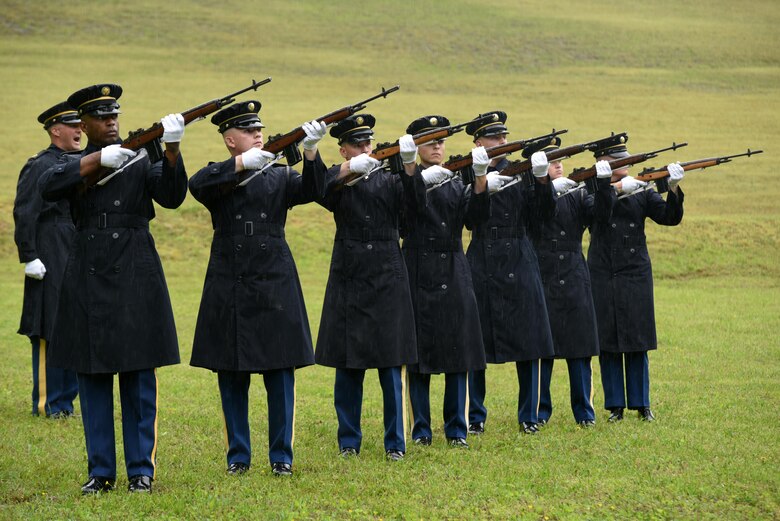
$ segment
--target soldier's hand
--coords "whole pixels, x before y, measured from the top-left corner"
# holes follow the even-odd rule
[[[161,141],[164,143],[176,143],[181,142],[185,129],[185,124],[183,116],[180,114],[169,114],[161,119],[161,123],[164,129],[164,132]]]
[[[567,192],[577,186],[576,182],[566,177],[559,177],[552,180],[553,189],[559,196]]]
[[[506,183],[510,182],[513,178],[509,176],[505,176],[501,175],[497,172],[491,172],[486,174],[487,187],[489,193],[493,193],[497,191]]]
[[[115,144],[104,147],[101,152],[100,162],[101,166],[115,169],[120,167],[126,160],[136,155],[136,152],[130,149],[122,148],[120,144]]]
[[[275,155],[269,152],[264,151],[258,148],[252,148],[241,154],[242,163],[245,170],[258,170],[264,167],[267,163],[275,158]]]
[[[368,174],[372,170],[380,165],[381,161],[371,157],[368,154],[364,153],[349,159],[349,168],[351,172],[363,174]]]
[[[451,171],[439,165],[434,165],[423,170],[422,169],[421,176],[426,186],[430,186],[442,183],[453,175]]]
[[[532,173],[534,177],[541,178],[547,176],[549,163],[546,155],[543,151],[539,151],[534,153],[531,157]]]
[[[46,273],[46,269],[44,265],[40,259],[37,258],[25,264],[25,275],[28,277],[39,280],[43,279]]]
[[[480,177],[486,175],[490,160],[484,146],[474,147],[471,152],[473,169],[476,177]]]
[[[415,163],[417,156],[417,146],[414,142],[413,136],[409,134],[399,137],[399,150],[402,161],[405,164]]]
[[[684,170],[682,166],[678,163],[672,163],[667,166],[667,170],[669,173],[669,189],[676,187],[679,182],[683,179],[684,175]]]
[[[624,193],[632,193],[637,190],[647,185],[647,183],[629,176],[625,176],[621,181],[621,191]]]
[[[319,121],[315,119],[310,122],[304,122],[301,127],[307,136],[303,139],[303,146],[304,150],[316,150],[319,142],[325,135],[327,131],[327,124]]]
[[[596,177],[599,179],[610,178],[612,175],[612,170],[610,165],[608,161],[602,160],[597,162],[595,166],[596,168]]]

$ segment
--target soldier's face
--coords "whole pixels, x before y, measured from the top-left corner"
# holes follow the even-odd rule
[[[482,146],[486,148],[490,148],[501,145],[506,144],[507,142],[506,134],[501,134],[499,135],[487,136],[483,136],[475,140],[474,142],[476,146]],[[497,156],[491,159],[490,165],[494,166],[506,155],[500,155],[502,156]]]
[[[101,116],[82,115],[81,129],[87,136],[90,142],[102,146],[117,143],[119,139],[119,132],[118,115],[113,114]]]
[[[551,179],[555,179],[561,177],[563,174],[563,168],[562,161],[551,161],[548,166],[548,174]]]
[[[244,129],[232,128],[227,130],[223,134],[223,138],[228,149],[233,156],[241,154],[252,148],[258,148],[262,149],[264,144],[262,128],[254,128]]]
[[[61,149],[67,152],[80,150],[80,141],[82,132],[80,124],[71,124],[60,123],[51,127],[49,130],[52,142]]]
[[[344,159],[348,160],[364,153],[369,154],[372,152],[373,148],[371,140],[365,140],[355,144],[346,142],[342,144],[339,151],[341,155]]]
[[[428,144],[422,145],[418,147],[418,152],[421,164],[425,167],[435,165],[440,165],[443,161],[445,149],[445,140],[439,140]]]

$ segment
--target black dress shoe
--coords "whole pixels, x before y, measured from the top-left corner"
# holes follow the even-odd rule
[[[467,443],[465,438],[456,437],[454,438],[447,438],[448,445],[451,447],[458,448],[468,449],[469,447],[468,443]]]
[[[638,411],[638,415],[641,420],[650,422],[655,420],[655,417],[649,407],[643,407],[645,408],[640,408]]]
[[[546,419],[539,419],[536,425],[538,430],[542,427],[544,427],[548,422],[548,420]]]
[[[152,493],[152,478],[148,476],[142,475],[137,475],[129,478],[128,491],[135,493]]]
[[[82,495],[87,495],[96,494],[113,490],[115,485],[115,481],[106,477],[92,476],[81,488]]]
[[[236,462],[238,463],[233,463],[229,465],[227,469],[227,473],[231,475],[241,475],[247,472],[249,468],[248,464],[240,462]]]
[[[414,439],[414,443],[417,445],[426,446],[430,446],[432,442],[431,438],[426,436],[422,436],[422,437]]]
[[[595,421],[593,420],[585,420],[578,422],[578,424],[581,428],[591,428],[595,427]]]
[[[469,424],[468,430],[468,434],[473,435],[480,435],[484,433],[484,422],[477,422]]]
[[[390,461],[400,461],[404,459],[404,452],[397,450],[396,450],[391,449],[386,451],[386,459]]]
[[[72,411],[63,410],[52,414],[48,418],[58,420],[62,419],[66,419],[74,415]]]
[[[520,429],[523,434],[534,435],[539,432],[539,428],[538,428],[536,423],[530,422],[520,422]]]
[[[279,462],[271,463],[272,473],[275,476],[292,476],[293,475],[291,464],[287,463]]]
[[[344,458],[356,457],[358,456],[358,452],[355,448],[351,447],[345,447],[340,450],[340,454],[339,455]]]
[[[624,413],[624,409],[622,408],[612,408],[614,409],[610,409],[611,413],[608,419],[608,422],[613,423],[618,422],[623,420]]]

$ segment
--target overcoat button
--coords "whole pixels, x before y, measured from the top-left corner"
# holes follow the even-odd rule
[[[631,248],[630,251],[630,253],[635,253],[635,248]]]
[[[445,290],[447,289],[447,285],[446,284],[442,284],[441,287],[441,289]]]
[[[443,259],[446,259],[447,256],[446,253],[441,253],[440,257]]]
[[[514,274],[513,273],[509,273],[508,276],[508,278],[512,279],[514,278]]]
[[[112,203],[117,207],[121,205],[119,204],[121,204],[119,200],[116,200]]]
[[[240,220],[242,217],[242,215],[241,214],[237,214],[235,217],[236,220]]]
[[[566,234],[566,232],[562,230],[561,230],[560,234],[561,236],[565,236]]]
[[[634,223],[630,223],[629,225],[632,229],[633,227],[634,229],[635,225]]]
[[[260,216],[262,220],[267,218],[267,214],[265,212],[261,212]]]
[[[114,239],[117,239],[119,237],[119,233],[118,232],[114,232],[112,235],[113,240]]]
[[[564,285],[565,283],[565,281],[564,280],[560,280],[559,283],[560,285]]]
[[[90,267],[88,271],[90,275],[94,275],[96,271],[94,267]]]
[[[261,243],[260,246],[261,250],[266,250],[267,246],[266,243]]]
[[[120,271],[120,266],[118,265],[114,265],[113,268],[114,273],[119,273]]]
[[[237,244],[235,247],[236,251],[240,251],[242,248],[242,244]]]
[[[559,255],[559,260],[563,260],[564,259],[564,255],[562,254]]]
[[[612,223],[611,226],[612,228],[616,228],[616,224],[614,223]]]
[[[372,250],[373,249],[373,245],[371,244],[369,244],[365,247],[369,250]]]

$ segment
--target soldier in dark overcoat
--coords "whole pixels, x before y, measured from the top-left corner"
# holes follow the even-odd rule
[[[650,422],[655,418],[650,408],[648,351],[657,349],[654,309],[652,267],[646,243],[645,222],[648,218],[663,226],[675,226],[682,221],[684,195],[678,184],[684,175],[681,165],[673,164],[668,166],[670,175],[669,190],[666,200],[655,190],[643,188],[645,183],[627,175],[627,168],[615,170],[611,179],[617,193],[610,219],[604,222],[595,221],[590,228],[591,240],[588,253],[588,265],[590,270],[600,346],[599,358],[605,398],[605,408],[610,411],[609,422],[622,421],[625,407],[638,411],[639,418]],[[624,144],[594,152],[597,159],[615,159],[629,155]]]
[[[162,267],[149,230],[149,222],[155,215],[153,201],[166,208],[177,208],[186,197],[187,176],[178,146],[184,131],[184,119],[179,113],[162,117],[164,154],[161,161],[151,163],[145,149],[140,154],[120,146],[118,121],[120,85],[100,84],[81,89],[67,99],[78,112],[89,143],[77,160],[62,161],[52,166],[38,182],[45,200],[68,199],[77,231],[70,250],[48,357],[49,364],[77,372],[82,416],[87,444],[89,479],[81,489],[85,495],[113,489],[116,475],[113,411],[113,373],[119,374],[125,459],[130,492],[150,492],[156,469],[157,431],[157,367],[179,363],[178,345],[172,310]]]
[[[464,254],[461,238],[464,225],[474,226],[488,218],[489,204],[485,175],[488,161],[484,149],[472,152],[476,177],[473,186],[466,186],[459,177],[441,166],[444,158],[445,144],[443,139],[416,146],[411,135],[451,124],[446,117],[435,115],[414,119],[399,142],[406,175],[402,176],[407,200],[406,230],[402,247],[409,273],[417,337],[417,363],[409,366],[408,374],[410,399],[414,421],[412,436],[415,443],[428,446],[432,439],[429,390],[431,374],[445,373],[445,389],[443,409],[445,435],[450,446],[467,448],[466,400],[468,371],[484,369],[485,361],[478,311],[469,266]],[[415,160],[419,151],[420,166]]]
[[[39,177],[65,154],[80,152],[81,124],[77,111],[62,101],[38,115],[38,121],[48,133],[51,145],[29,159],[21,171],[18,181],[13,211],[15,226],[14,238],[17,246],[20,262],[25,263],[24,295],[19,333],[28,336],[32,345],[32,369],[33,375],[32,414],[55,418],[63,418],[73,415],[73,402],[79,389],[75,371],[46,366],[47,343],[50,339],[69,248],[75,231],[67,200],[49,202],[42,199],[38,186]]]
[[[314,364],[311,334],[297,270],[285,237],[284,229],[288,210],[294,206],[314,201],[319,196],[326,171],[317,151],[317,143],[326,132],[326,124],[315,121],[305,124],[303,175],[289,167],[273,166],[273,154],[262,151],[264,127],[258,115],[261,103],[253,100],[234,104],[216,113],[211,120],[217,127],[231,156],[229,160],[208,164],[190,179],[190,189],[193,196],[210,211],[214,232],[194,338],[191,365],[216,370],[226,428],[228,474],[244,474],[251,464],[250,429],[248,419],[248,394],[252,372],[262,374],[268,401],[269,458],[273,475],[292,475],[295,405],[295,369]]]
[[[317,342],[316,359],[318,364],[336,368],[334,402],[338,420],[338,442],[341,455],[350,456],[360,453],[362,439],[361,423],[363,384],[366,369],[376,368],[383,394],[384,446],[388,460],[399,460],[405,455],[405,366],[416,361],[417,354],[413,311],[406,267],[399,245],[399,225],[404,196],[401,177],[380,166],[380,161],[370,157],[375,119],[371,114],[357,114],[344,119],[331,129],[330,134],[338,140],[340,154],[346,161],[329,169],[327,188],[321,204],[332,212],[337,227]],[[344,183],[357,175],[356,182]]]
[[[538,258],[555,351],[555,357],[541,359],[539,425],[549,422],[553,409],[550,388],[555,358],[566,359],[569,377],[571,410],[578,425],[587,428],[595,425],[595,415],[592,403],[592,380],[591,357],[599,354],[596,320],[591,291],[590,275],[582,251],[582,238],[584,231],[594,220],[605,221],[609,219],[612,205],[611,169],[608,162],[602,160],[596,164],[597,176],[597,190],[592,194],[563,175],[563,162],[559,160],[550,163],[548,171],[557,200],[555,219],[542,221],[531,227],[531,234]],[[550,152],[559,149],[561,139],[556,137],[543,151]]]
[[[517,182],[490,195],[490,218],[485,222],[472,228],[472,236],[467,255],[471,267],[480,314],[480,320],[487,362],[495,364],[515,362],[519,388],[518,403],[518,422],[523,433],[532,434],[537,432],[537,420],[540,359],[553,355],[552,340],[537,259],[528,236],[528,226],[533,223],[551,219],[555,211],[555,204],[547,177],[547,159],[543,152],[534,156],[533,189]],[[507,114],[502,111],[492,111],[493,117],[484,122],[490,112],[481,115],[478,121],[467,126],[466,132],[474,137],[474,144],[489,148],[506,143],[508,131],[506,126]],[[485,371],[471,371],[469,375],[469,431],[474,434],[483,434],[487,411],[485,404],[486,388]],[[489,171],[499,172],[508,166],[509,162],[505,157],[496,157],[490,162]]]

